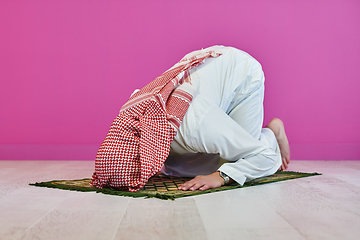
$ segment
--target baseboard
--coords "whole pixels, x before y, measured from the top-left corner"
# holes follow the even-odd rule
[[[298,160],[360,160],[360,144],[346,144],[342,143],[332,144],[298,144],[290,143],[291,153],[291,159]]]
[[[0,145],[0,160],[94,160],[99,146],[95,144],[93,145],[26,145],[21,144],[17,145]],[[291,159],[296,160],[360,160],[360,144],[296,144],[290,143],[291,151]]]
[[[100,145],[26,145],[21,144],[17,145],[0,145],[0,160],[95,160],[96,154],[98,149]]]

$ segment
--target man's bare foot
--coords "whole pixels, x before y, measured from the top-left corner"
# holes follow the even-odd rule
[[[274,132],[276,138],[279,145],[282,158],[282,164],[279,170],[284,170],[288,168],[288,164],[290,163],[290,148],[288,140],[286,135],[284,126],[283,122],[279,119],[277,118],[273,118],[266,127],[270,129]]]

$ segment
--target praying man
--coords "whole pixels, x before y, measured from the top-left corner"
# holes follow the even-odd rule
[[[213,189],[225,185],[235,183],[242,185],[247,181],[274,174],[277,170],[286,170],[290,161],[290,149],[283,122],[277,118],[272,119],[263,129],[264,74],[260,63],[247,53],[232,47],[214,46],[187,54],[183,59],[159,77],[140,90],[136,90],[121,109],[98,152],[95,163],[95,170],[91,184],[99,188],[107,187],[127,191],[137,191],[145,185],[148,179],[160,170],[163,174],[181,177],[195,177],[179,186],[179,190],[188,191]]]

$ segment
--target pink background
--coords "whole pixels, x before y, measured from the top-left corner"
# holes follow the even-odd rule
[[[166,0],[144,1],[35,0],[29,1],[1,0],[0,7],[0,159],[61,159],[93,160],[99,147],[119,109],[135,88],[140,88],[169,68],[188,52],[217,44],[237,47],[253,55],[263,66],[266,78],[265,113],[265,123],[275,116],[281,118],[285,123],[292,150],[292,159],[360,159],[360,106],[360,1],[353,0],[245,1],[236,0],[230,1],[192,0],[172,1]]]

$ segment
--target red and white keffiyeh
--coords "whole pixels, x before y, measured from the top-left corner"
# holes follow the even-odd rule
[[[182,60],[160,76],[132,95],[128,101],[122,107],[119,114],[114,120],[106,137],[97,153],[95,164],[95,171],[92,177],[91,185],[100,188],[106,187],[135,192],[142,188],[147,182],[150,177],[154,175],[160,170],[170,151],[170,145],[175,136],[182,120],[191,102],[192,98],[191,94],[182,90],[175,88],[184,82],[190,81],[189,70],[196,66],[202,64],[205,59],[209,57],[217,57],[222,54],[212,51],[199,50],[186,55]]]

